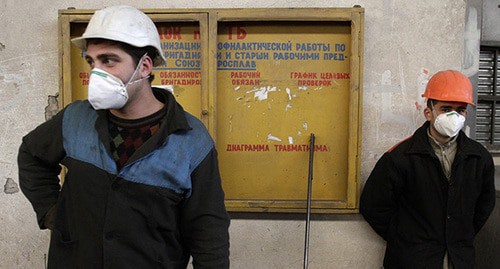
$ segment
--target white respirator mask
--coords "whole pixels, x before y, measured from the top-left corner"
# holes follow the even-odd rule
[[[143,61],[145,54],[141,59],[128,82],[124,84],[121,79],[99,68],[93,68],[90,72],[88,90],[88,100],[95,110],[108,109],[120,109],[124,107],[128,100],[127,86],[145,79],[149,78],[149,76],[132,81]]]
[[[452,137],[456,136],[463,127],[465,122],[465,117],[454,111],[451,112],[443,113],[437,116],[434,122],[434,127],[441,135],[445,136]]]

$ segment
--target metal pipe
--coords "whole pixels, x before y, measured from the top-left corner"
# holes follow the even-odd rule
[[[309,166],[308,184],[307,203],[307,209],[306,214],[307,212],[306,225],[305,235],[304,258],[304,264],[303,268],[306,269],[308,268],[308,256],[309,248],[310,226],[311,205],[312,191],[313,169],[314,149],[315,141],[315,137],[313,133],[311,133],[310,138],[310,143]]]

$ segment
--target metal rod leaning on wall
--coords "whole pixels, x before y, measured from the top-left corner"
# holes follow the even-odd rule
[[[314,149],[315,141],[315,137],[313,133],[311,133],[310,138],[310,144],[309,167],[308,184],[307,203],[307,208],[306,215],[307,213],[306,224],[305,236],[304,257],[304,264],[303,268],[306,269],[308,268],[308,259],[309,245],[310,225],[311,205],[312,191],[313,169]]]

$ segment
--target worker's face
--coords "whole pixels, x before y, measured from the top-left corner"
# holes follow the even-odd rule
[[[437,117],[441,114],[450,112],[454,111],[463,116],[466,117],[467,113],[466,108],[467,110],[467,103],[459,102],[451,102],[437,101],[432,107],[428,107],[424,110],[424,114],[427,120],[430,121],[431,135],[444,138],[445,136],[439,133],[435,128],[435,122]]]
[[[463,116],[466,117],[467,113],[466,108],[467,110],[467,103],[457,102],[450,102],[438,101],[433,105],[433,109],[431,108],[427,108],[424,110],[424,114],[427,120],[432,122],[430,123],[432,123],[438,115],[449,112],[454,111]]]
[[[104,42],[100,43],[90,43],[88,44],[85,58],[91,69],[98,68],[107,72],[122,80],[123,83],[127,83],[130,79],[136,67],[132,57],[117,45],[113,43],[109,42]]]

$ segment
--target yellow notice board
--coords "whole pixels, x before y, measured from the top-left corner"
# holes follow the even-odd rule
[[[201,65],[201,59],[202,45],[199,26],[195,23],[157,23],[163,50],[167,62],[165,66],[155,67],[154,69],[155,79],[152,86],[160,86],[172,91],[178,102],[181,103],[184,109],[198,117],[201,116],[202,99],[201,84],[202,80]]]
[[[346,191],[348,136],[349,87],[350,67],[349,59],[350,43],[350,25],[326,23],[282,23],[248,24],[228,25],[219,28],[218,49],[218,87],[217,144],[219,149],[222,177],[232,179],[224,181],[227,199],[254,199],[301,200],[307,192],[310,133],[316,135],[313,199],[318,200],[346,200]]]
[[[359,7],[354,8],[254,9],[155,9],[142,10],[156,23],[167,64],[155,68],[153,85],[171,91],[184,109],[202,120],[215,140],[227,209],[236,212],[305,212],[307,201],[310,134],[315,133],[312,196],[312,213],[355,213],[358,207],[361,141],[361,129],[364,9]],[[89,71],[83,52],[69,41],[82,34],[94,11],[69,9],[59,12],[61,102],[64,106],[75,100],[87,98]]]

